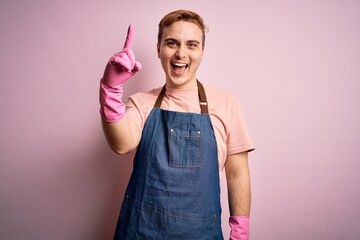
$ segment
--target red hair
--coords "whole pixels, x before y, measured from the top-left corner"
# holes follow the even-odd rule
[[[202,30],[203,34],[202,42],[203,48],[205,45],[205,32],[209,31],[208,30],[208,28],[204,23],[202,17],[198,14],[194,12],[187,10],[177,10],[172,12],[171,12],[164,16],[162,20],[160,22],[158,26],[159,27],[158,34],[158,45],[161,42],[164,28],[169,26],[175,22],[179,21],[183,21],[190,22],[195,24]]]

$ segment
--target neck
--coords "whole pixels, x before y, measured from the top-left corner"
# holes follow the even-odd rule
[[[167,79],[166,83],[166,87],[172,89],[192,89],[197,88],[197,80],[195,76],[193,79],[182,82],[179,83],[179,82],[172,80]]]

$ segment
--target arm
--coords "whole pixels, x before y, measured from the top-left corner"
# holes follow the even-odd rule
[[[139,129],[137,127],[133,122],[127,119],[126,114],[120,121],[112,123],[110,122],[102,121],[103,130],[108,144],[113,151],[118,154],[124,154],[132,151],[136,148],[139,143],[141,134]]]
[[[248,163],[248,152],[244,152],[228,156],[226,161],[225,168],[227,181],[228,195],[230,214],[229,223],[231,228],[230,239],[233,240],[249,240],[249,219],[251,203],[250,173]]]
[[[102,124],[105,136],[109,145],[113,151],[119,154],[123,154],[134,150],[137,146],[140,140],[140,130],[126,117],[125,110],[125,105],[122,101],[123,89],[123,84],[141,69],[141,64],[135,60],[135,57],[131,47],[133,36],[133,29],[130,24],[124,47],[122,51],[112,56],[106,66],[103,77],[100,82],[100,112],[102,119]]]
[[[250,216],[251,198],[250,177],[250,173],[248,163],[248,155],[247,151],[242,153],[235,154],[227,157],[225,168],[227,181],[228,195],[229,204],[230,212],[231,216]]]

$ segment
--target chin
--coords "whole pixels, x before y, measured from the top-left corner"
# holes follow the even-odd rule
[[[172,77],[168,78],[169,80],[168,79],[168,84],[173,87],[183,87],[190,86],[192,81],[190,77],[190,80],[188,77],[182,76],[180,77]]]

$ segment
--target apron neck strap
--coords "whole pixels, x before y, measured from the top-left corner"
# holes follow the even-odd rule
[[[208,114],[208,105],[206,96],[204,88],[202,84],[197,80],[198,91],[200,108],[201,108],[201,113],[204,114]],[[163,98],[165,95],[166,88],[166,84],[165,84],[162,89],[155,103],[154,107],[156,108],[160,108]]]

